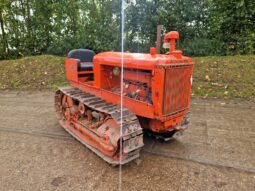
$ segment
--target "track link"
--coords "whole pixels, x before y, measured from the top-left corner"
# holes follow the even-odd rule
[[[143,131],[137,118],[135,114],[128,109],[127,108],[112,104],[92,94],[87,93],[80,90],[76,88],[68,87],[63,87],[58,90],[55,95],[55,107],[58,120],[62,127],[74,137],[91,150],[110,164],[115,165],[125,164],[139,157],[139,153],[144,144],[143,143]],[[114,156],[108,156],[106,155],[98,149],[94,147],[87,141],[83,139],[83,135],[72,130],[69,125],[81,126],[75,122],[71,122],[65,118],[62,111],[62,107],[61,103],[63,95],[70,96],[72,100],[77,101],[83,103],[87,107],[99,112],[103,113],[107,115],[111,118],[117,123],[119,127],[122,125],[122,132],[119,132],[120,136],[118,138],[118,148]],[[89,134],[94,134],[100,143],[100,134],[103,135],[105,134],[109,127],[105,125],[98,127],[96,131],[84,125],[82,130],[86,130]],[[115,139],[110,134],[109,139]],[[120,145],[122,145],[122,151],[120,152]],[[122,113],[122,121],[121,118],[121,111]],[[122,153],[120,158],[119,153]],[[120,128],[117,130],[120,131]]]

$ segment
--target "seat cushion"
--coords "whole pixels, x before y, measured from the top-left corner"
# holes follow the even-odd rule
[[[93,63],[91,62],[79,62],[78,67],[78,71],[92,71],[93,69]]]

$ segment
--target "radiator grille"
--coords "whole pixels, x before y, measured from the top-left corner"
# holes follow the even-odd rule
[[[191,84],[190,80],[192,73],[192,69],[193,65],[174,65],[165,69],[165,83],[164,88],[163,109],[163,115],[169,115],[177,113],[189,108],[190,97],[191,89]]]

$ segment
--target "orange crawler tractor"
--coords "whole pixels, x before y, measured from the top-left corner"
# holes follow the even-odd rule
[[[147,132],[151,135],[161,139],[167,140],[183,132],[188,121],[188,117],[190,104],[191,80],[193,68],[193,64],[191,58],[183,56],[181,50],[175,50],[176,40],[180,37],[177,31],[168,32],[164,37],[164,42],[169,49],[168,54],[157,54],[155,48],[151,48],[150,54],[111,52],[104,52],[97,54],[90,50],[84,49],[78,49],[70,51],[66,59],[66,76],[71,86],[61,88],[56,92],[55,99],[55,106],[58,119],[62,127],[99,156],[109,163],[115,165],[127,163],[139,157],[139,153],[143,145],[143,132]]]

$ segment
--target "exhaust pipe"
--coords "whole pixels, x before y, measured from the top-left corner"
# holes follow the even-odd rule
[[[161,44],[161,37],[162,29],[162,25],[157,25],[157,36],[156,40],[157,38],[156,45],[156,50],[157,54],[160,54]]]

